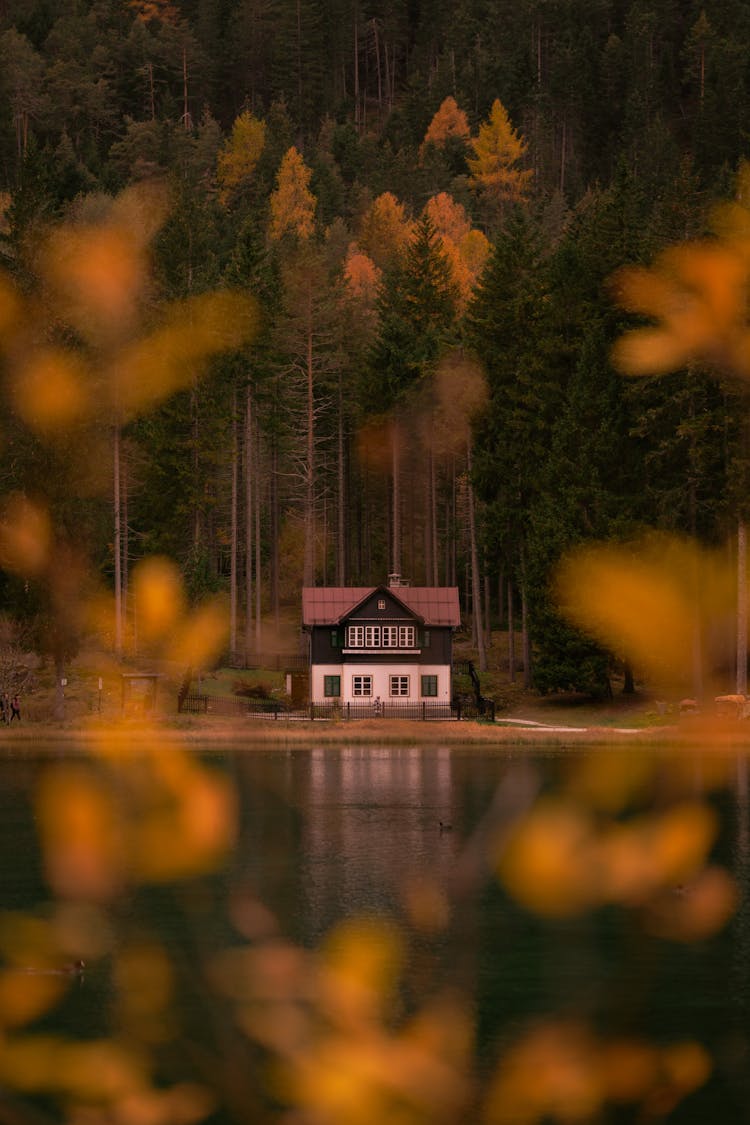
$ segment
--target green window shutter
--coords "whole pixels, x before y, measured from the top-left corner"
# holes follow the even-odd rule
[[[324,696],[327,698],[336,698],[340,697],[340,676],[336,675],[326,675],[324,678]]]
[[[341,642],[339,632],[338,630],[332,630],[330,635],[330,639],[331,647],[336,648],[341,648]]]

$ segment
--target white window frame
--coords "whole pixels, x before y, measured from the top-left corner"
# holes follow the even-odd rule
[[[373,679],[372,675],[352,675],[352,698],[359,698],[372,697],[373,691]]]
[[[365,648],[379,648],[381,644],[381,625],[365,625]]]
[[[347,628],[347,645],[351,648],[359,648],[364,647],[365,641],[365,634],[363,626],[355,625],[349,625]]]
[[[410,693],[410,677],[407,675],[389,675],[389,691],[391,697],[408,698]]]
[[[399,648],[416,648],[416,630],[414,625],[406,625],[404,626],[399,626]]]
[[[398,626],[383,625],[382,628],[382,648],[399,648],[399,631]]]

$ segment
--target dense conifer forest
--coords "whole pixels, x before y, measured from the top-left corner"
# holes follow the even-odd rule
[[[676,531],[710,544],[730,543],[746,503],[745,408],[741,386],[697,363],[661,376],[628,381],[610,363],[612,345],[633,319],[613,299],[611,276],[626,263],[648,263],[666,246],[705,234],[714,202],[733,197],[750,121],[750,8],[741,0],[370,0],[4,0],[0,5],[0,255],[5,279],[34,307],[34,335],[95,374],[113,366],[111,340],[95,339],[49,303],[39,247],[60,224],[70,232],[112,222],[120,201],[160,184],[168,199],[147,240],[153,269],[139,296],[142,331],[161,323],[165,310],[225,289],[253,298],[222,313],[247,320],[230,345],[185,347],[171,392],[125,404],[95,389],[88,417],[52,434],[18,391],[13,357],[6,346],[0,469],[3,495],[38,502],[76,559],[84,557],[116,597],[115,645],[135,610],[131,576],[138,561],[157,554],[178,560],[191,601],[222,590],[232,605],[230,648],[240,658],[272,644],[273,633],[298,612],[302,584],[374,585],[394,571],[421,585],[457,584],[481,659],[488,628],[513,618],[526,637],[527,675],[539,689],[603,688],[616,658],[561,622],[550,599],[549,574],[566,549],[587,540],[621,541],[648,528]],[[74,642],[37,580],[5,566],[2,609],[59,656]]]

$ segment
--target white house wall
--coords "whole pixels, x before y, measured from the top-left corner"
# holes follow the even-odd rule
[[[341,702],[368,702],[378,697],[383,701],[388,701],[392,698],[405,702],[426,699],[436,702],[451,702],[451,675],[449,666],[407,663],[373,664],[358,663],[334,665],[313,665],[311,671],[311,699],[315,702],[325,701],[324,682],[326,676],[339,676],[341,681]],[[373,691],[370,697],[357,696],[353,695],[353,677],[371,675],[373,679]],[[392,675],[409,676],[409,696],[390,696],[390,679]],[[428,697],[421,696],[421,678],[424,674],[437,676],[437,695]]]

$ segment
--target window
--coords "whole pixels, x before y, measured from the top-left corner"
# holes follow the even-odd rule
[[[416,627],[412,625],[403,626],[389,625],[348,625],[346,632],[346,643],[348,648],[365,648],[369,649],[386,648],[413,648],[417,647]],[[338,637],[338,633],[332,631],[331,638],[331,644],[335,646],[334,636]]]
[[[356,675],[352,677],[352,693],[353,697],[368,697],[372,696],[372,675]]]
[[[330,634],[330,643],[332,648],[336,648],[340,647],[340,643],[339,634],[338,630],[332,630]]]
[[[384,599],[379,599],[377,605],[378,610],[385,610],[386,606],[386,603]]]
[[[389,677],[390,683],[390,695],[393,697],[408,697],[409,693],[409,676],[392,675]]]
[[[327,698],[337,698],[341,696],[340,685],[340,675],[324,675],[324,696]]]
[[[349,647],[363,647],[365,642],[364,637],[364,627],[360,626],[352,626],[350,625],[347,630],[347,641]]]
[[[421,695],[424,697],[436,697],[438,693],[438,679],[437,675],[423,675],[421,678]]]

